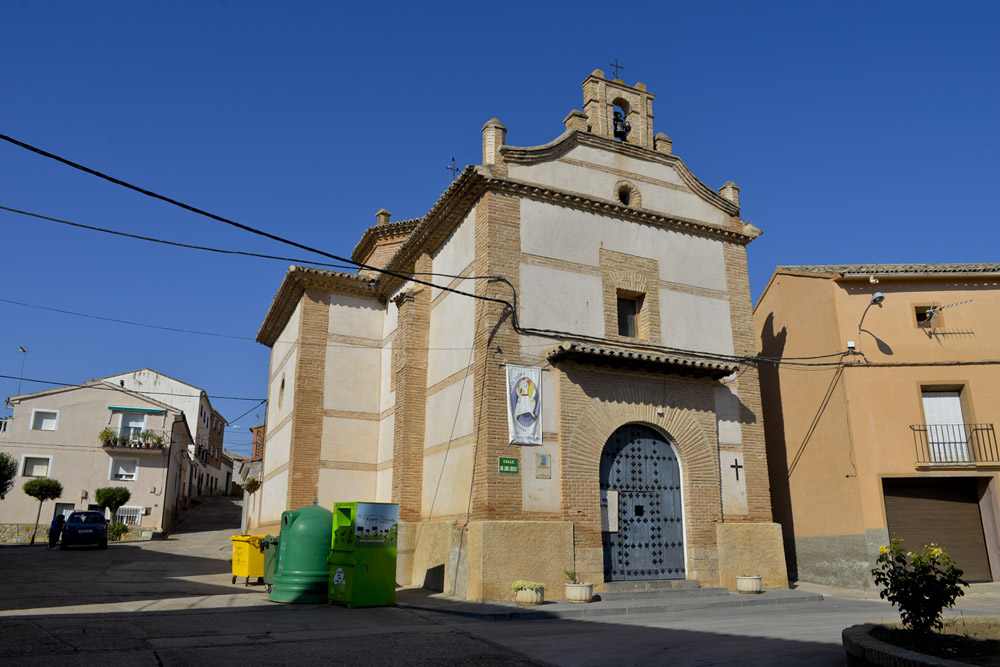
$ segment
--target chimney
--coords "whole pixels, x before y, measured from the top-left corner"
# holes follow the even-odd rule
[[[506,128],[497,118],[493,118],[486,123],[483,127],[483,165],[502,165],[503,161],[500,153],[500,149],[505,143]]]
[[[383,208],[376,212],[377,225],[383,225],[388,224],[390,220],[391,214],[390,212]]]
[[[727,181],[720,189],[719,191],[722,196],[738,206],[740,205],[739,200],[739,195],[740,189],[733,181]]]

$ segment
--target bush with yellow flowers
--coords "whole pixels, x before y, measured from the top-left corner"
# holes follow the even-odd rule
[[[919,552],[908,552],[903,549],[899,540],[892,540],[891,545],[880,547],[876,565],[872,572],[876,584],[883,587],[879,595],[898,607],[903,624],[914,632],[923,633],[942,628],[941,614],[944,608],[953,606],[956,599],[964,594],[962,587],[968,583],[961,579],[963,571],[957,568],[948,554],[936,544],[925,545]]]

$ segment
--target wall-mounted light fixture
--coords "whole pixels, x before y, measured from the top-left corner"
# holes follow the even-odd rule
[[[82,490],[81,493],[81,500],[87,500],[88,498],[88,491],[86,490]]]
[[[862,324],[868,311],[872,305],[878,305],[881,309],[882,304],[885,299],[885,295],[881,292],[877,292],[872,295],[870,302],[866,308],[858,325],[859,334],[862,330]]]

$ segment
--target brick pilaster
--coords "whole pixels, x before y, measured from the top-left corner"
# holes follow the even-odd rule
[[[392,371],[396,394],[393,449],[392,501],[400,504],[400,521],[419,521],[421,517],[426,410],[430,296],[430,288],[418,286],[399,295],[395,301],[398,308],[397,331],[393,346]],[[430,272],[433,266],[429,255],[423,254],[415,263],[414,272]]]
[[[318,493],[318,479],[323,423],[324,385],[329,317],[329,306],[322,293],[315,290],[306,290],[301,299],[301,316],[298,334],[298,357],[295,378],[295,388],[289,463],[289,475],[286,508],[293,509],[312,504]]]
[[[471,516],[472,520],[521,518],[522,504],[521,475],[499,474],[498,461],[500,455],[519,457],[524,475],[524,454],[521,445],[509,445],[506,409],[506,390],[505,363],[521,364],[520,341],[509,317],[497,328],[506,308],[501,304],[479,301],[476,306],[477,321],[481,323],[475,332],[474,374],[474,421],[477,439]],[[520,202],[516,197],[488,191],[477,203],[475,221],[475,275],[505,275],[518,289],[519,283],[520,235]],[[482,295],[511,300],[511,290],[504,284],[478,281],[477,290]]]

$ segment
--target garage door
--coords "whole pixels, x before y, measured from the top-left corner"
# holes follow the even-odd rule
[[[964,579],[970,582],[992,581],[979,504],[978,484],[976,478],[953,478],[949,479],[883,479],[883,487],[888,527],[891,539],[902,539],[904,547],[912,551],[932,542],[944,548],[951,556],[957,566],[964,571]]]

